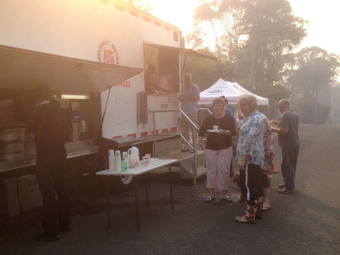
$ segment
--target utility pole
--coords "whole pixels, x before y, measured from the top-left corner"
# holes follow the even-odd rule
[[[314,120],[316,126],[318,123],[318,77],[315,77],[315,104],[314,111],[315,109],[314,115],[315,113]]]
[[[256,34],[254,32],[250,32],[251,48],[251,73],[253,85],[253,91],[255,95],[257,91],[256,90],[256,37],[255,39]]]

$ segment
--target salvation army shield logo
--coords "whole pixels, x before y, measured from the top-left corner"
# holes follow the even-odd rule
[[[102,42],[101,43],[98,49],[98,61],[102,63],[115,65],[119,65],[119,59],[118,52],[116,48],[112,42],[106,40]]]
[[[113,51],[112,51],[108,49],[106,49],[108,50],[104,49],[104,55],[103,62],[107,64],[111,64],[114,65],[114,56]]]

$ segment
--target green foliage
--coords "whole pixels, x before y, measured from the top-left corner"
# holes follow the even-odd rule
[[[328,121],[330,112],[330,107],[331,106],[327,105],[316,104],[314,99],[309,98],[300,98],[295,104],[294,110],[295,110],[299,113],[300,117],[300,121],[301,123],[310,124],[315,124],[315,122],[317,118],[317,122],[316,124],[322,124]],[[317,111],[317,116],[316,114],[315,110]]]
[[[283,79],[288,87],[296,93],[298,97],[315,98],[316,94],[321,92],[325,93],[329,92],[327,96],[330,102],[331,91],[330,88],[338,83],[337,78],[339,74],[340,63],[337,59],[338,57],[332,54],[328,54],[327,51],[317,47],[303,48],[300,52],[293,54],[286,55],[286,62],[282,73]]]
[[[257,95],[264,97],[269,99],[270,115],[269,117],[272,119],[276,118],[280,115],[279,114],[277,107],[278,103],[281,99],[288,99],[290,96],[290,92],[286,87],[279,85],[267,84],[261,83],[257,83],[256,92],[257,90]],[[253,88],[253,84],[251,80],[249,79],[245,79],[237,81],[240,85],[246,89],[251,92],[254,92]]]
[[[201,91],[207,89],[213,84],[220,78],[227,80],[234,76],[234,72],[235,68],[233,64],[225,59],[214,60],[194,57],[188,57],[186,63],[185,69],[185,73],[190,73],[193,77],[193,82],[200,87]],[[197,51],[204,53],[208,55],[215,55],[207,48]]]
[[[207,28],[211,28],[215,38],[215,43],[218,56],[223,55],[230,61],[237,64],[237,72],[239,80],[251,77],[250,73],[252,60],[256,63],[256,82],[270,84],[277,79],[277,74],[283,68],[282,55],[298,46],[306,35],[306,21],[292,14],[292,9],[289,2],[285,0],[226,0],[222,1],[214,0],[202,0],[201,5],[196,8],[194,16],[195,23],[195,29],[192,34],[187,37],[189,42],[193,42],[196,47],[203,47],[208,35]],[[239,36],[242,34],[249,34],[249,39],[239,42]],[[253,50],[256,54],[251,55],[252,46],[254,46]]]
[[[151,2],[148,0],[122,0],[125,2],[141,10],[146,12],[150,12],[153,9],[152,6]]]

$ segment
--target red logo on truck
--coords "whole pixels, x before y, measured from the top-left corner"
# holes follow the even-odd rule
[[[115,65],[119,65],[119,59],[118,52],[116,48],[112,42],[110,41],[105,40],[100,43],[98,50],[98,61],[103,63]]]

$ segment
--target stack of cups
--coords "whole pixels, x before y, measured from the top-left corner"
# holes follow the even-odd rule
[[[115,161],[114,150],[109,150],[108,163],[109,161],[109,171],[115,171],[114,166],[115,168]]]
[[[118,150],[116,150],[115,153],[115,171],[120,171],[121,169],[121,152]]]

